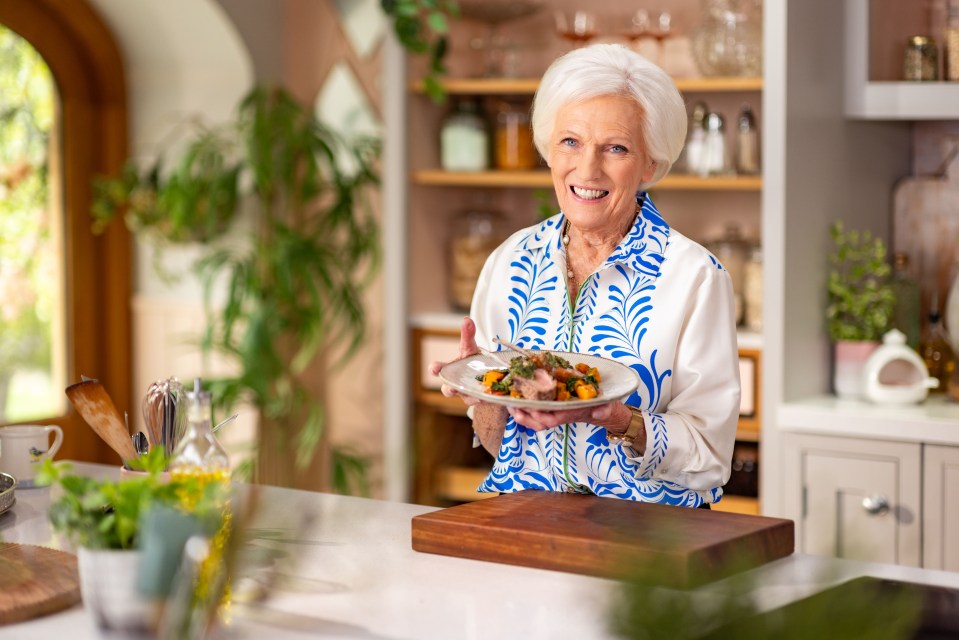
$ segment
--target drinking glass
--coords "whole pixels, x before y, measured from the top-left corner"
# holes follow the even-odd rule
[[[662,67],[665,62],[665,40],[673,35],[672,26],[672,14],[668,11],[652,11],[645,9],[639,9],[630,17],[629,26],[624,34],[632,45],[645,38],[650,38],[656,40],[658,49],[657,56],[657,64]]]
[[[569,42],[573,48],[585,45],[598,35],[596,16],[593,12],[582,10],[565,11],[559,10],[554,13],[557,33],[560,37]]]

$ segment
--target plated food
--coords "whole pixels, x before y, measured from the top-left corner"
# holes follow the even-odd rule
[[[550,351],[534,351],[531,359],[509,350],[471,356],[446,364],[438,375],[443,382],[459,392],[492,403],[541,410],[559,410],[596,405],[623,399],[631,394],[639,384],[639,376],[630,368],[618,362],[590,354]]]
[[[491,370],[476,376],[489,394],[534,400],[576,401],[593,399],[600,395],[601,375],[596,367],[592,367],[582,362],[572,365],[567,359],[550,352],[533,352],[531,357],[523,355],[512,358],[508,368]]]

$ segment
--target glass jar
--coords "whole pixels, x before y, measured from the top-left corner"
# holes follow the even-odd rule
[[[443,123],[440,135],[441,157],[441,167],[447,171],[480,171],[488,169],[490,165],[489,153],[489,136],[487,124],[481,113],[479,105],[475,100],[461,100],[446,118]]]
[[[700,72],[705,76],[760,76],[762,72],[762,50],[760,0],[702,0],[703,23],[692,33],[692,52]]]
[[[926,36],[914,36],[908,39],[904,55],[904,80],[909,81],[938,81],[938,64],[937,45],[934,39]]]
[[[710,113],[706,115],[704,139],[698,175],[704,176],[715,175],[725,175],[730,173],[730,156],[725,137],[725,122],[723,116],[718,113]]]
[[[537,153],[533,144],[529,110],[525,103],[516,103],[508,101],[502,101],[497,112],[495,140],[495,167],[500,170],[527,170],[535,168],[537,161]]]
[[[744,308],[743,297],[746,267],[750,255],[751,245],[743,236],[741,228],[737,224],[733,223],[726,226],[724,233],[721,237],[707,244],[707,249],[709,249],[729,274],[731,278],[735,297],[735,319],[738,326],[743,320]]]
[[[457,311],[469,311],[477,280],[488,257],[503,240],[503,215],[496,211],[483,208],[471,208],[458,215],[454,223],[448,246],[449,274],[449,298],[451,306]]]
[[[763,273],[762,254],[762,248],[754,245],[749,252],[749,258],[744,267],[743,286],[743,323],[748,330],[758,332],[762,330]]]

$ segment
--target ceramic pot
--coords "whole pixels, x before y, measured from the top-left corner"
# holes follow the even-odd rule
[[[916,351],[906,345],[906,334],[894,328],[884,336],[883,344],[874,351],[865,363],[863,374],[864,395],[870,401],[881,404],[911,404],[921,402],[926,399],[930,389],[938,387],[939,379],[929,376],[927,367]]]
[[[152,618],[152,610],[149,602],[139,594],[137,583],[141,553],[137,550],[90,549],[80,547],[77,554],[81,593],[84,606],[105,636],[123,638],[148,637],[152,635],[149,622]]]
[[[835,394],[841,399],[861,399],[864,393],[863,376],[865,364],[874,351],[879,347],[879,341],[837,341],[834,346],[834,377],[833,381]]]

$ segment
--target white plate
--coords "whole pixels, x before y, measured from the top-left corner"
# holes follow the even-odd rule
[[[583,363],[598,370],[601,378],[599,386],[600,395],[589,400],[549,401],[531,400],[490,394],[476,377],[490,370],[507,368],[510,359],[519,355],[510,349],[489,354],[481,354],[450,362],[441,369],[439,376],[443,382],[464,395],[475,397],[490,403],[531,409],[552,411],[594,406],[626,398],[636,389],[640,381],[638,374],[629,367],[612,360],[588,354],[552,351],[552,353],[567,360],[573,365]]]

